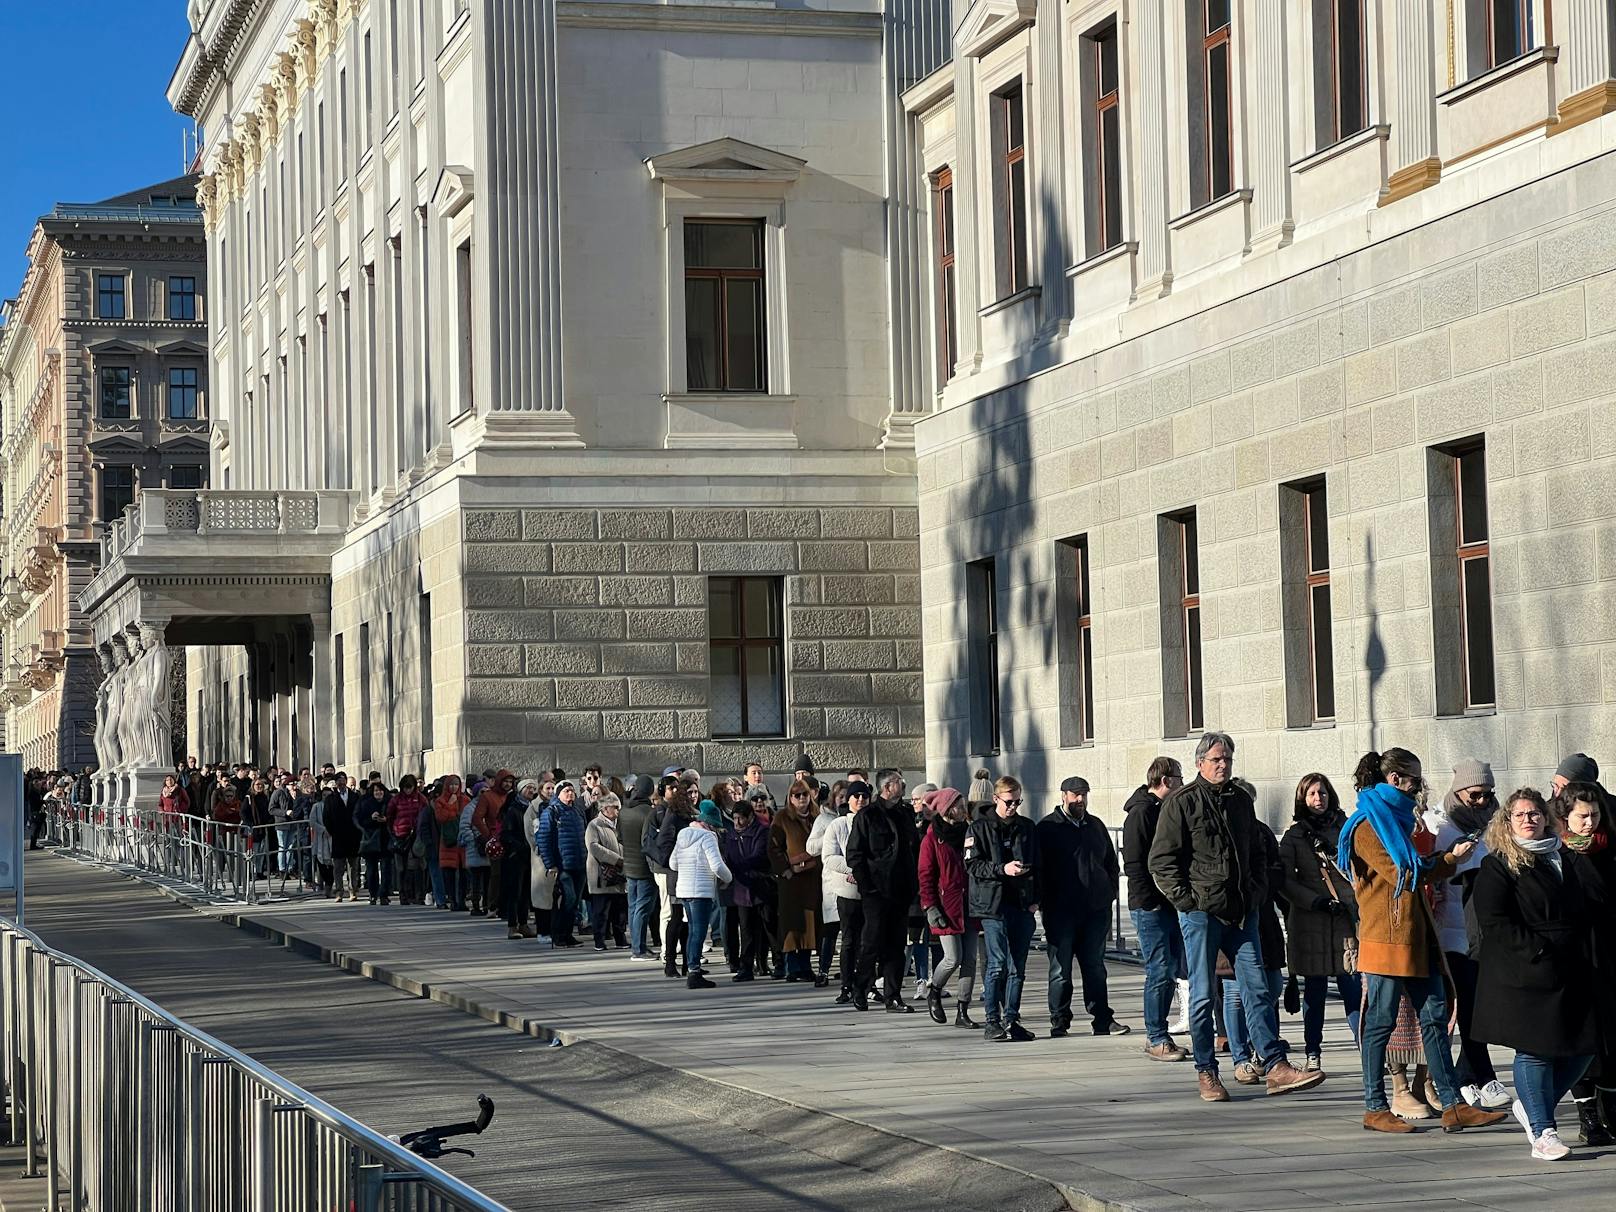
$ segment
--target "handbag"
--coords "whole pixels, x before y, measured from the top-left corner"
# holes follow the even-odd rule
[[[1342,966],[1345,973],[1350,975],[1358,973],[1359,942],[1355,934],[1349,934],[1343,942]],[[1336,865],[1327,857],[1320,853],[1321,873],[1331,898],[1338,903],[1342,903],[1330,871]],[[1341,877],[1346,878],[1343,872]]]
[[[486,839],[478,837],[478,849],[483,856],[491,860],[504,858],[505,847],[501,838],[497,835]]]
[[[599,882],[602,887],[615,887],[625,885],[626,881],[622,867],[618,865],[599,865]]]

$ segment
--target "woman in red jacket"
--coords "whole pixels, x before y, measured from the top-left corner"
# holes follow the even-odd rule
[[[458,843],[460,815],[471,798],[462,791],[462,782],[458,775],[447,774],[440,780],[438,794],[432,802],[434,818],[438,826],[439,861],[444,887],[444,895],[437,907],[446,910],[465,911],[470,881],[463,876],[465,853]]]
[[[938,1025],[948,1022],[942,1006],[942,992],[949,979],[958,971],[956,1026],[974,1028],[980,1025],[967,1014],[977,970],[979,922],[965,915],[968,879],[963,857],[963,843],[969,823],[969,806],[957,789],[944,788],[927,793],[925,802],[935,815],[921,843],[918,862],[921,903],[932,931],[943,950],[943,960],[934,966],[925,991],[930,1016]]]

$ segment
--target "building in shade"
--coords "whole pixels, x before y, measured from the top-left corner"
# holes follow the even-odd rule
[[[918,222],[914,178],[887,139],[900,92],[946,55],[946,6],[914,4],[895,43],[872,6],[652,6],[546,0],[210,0],[191,4],[192,32],[170,86],[170,101],[205,130],[200,186],[213,278],[211,490],[146,493],[109,539],[105,570],[82,594],[119,691],[152,701],[145,674],[153,649],[185,648],[193,754],[399,773],[600,763],[620,773],[677,763],[723,772],[752,757],[783,773],[805,749],[825,768],[882,764],[921,769],[920,620],[912,425],[930,406],[913,370],[923,265],[884,254]],[[156,770],[137,737],[123,773]]]
[[[932,778],[965,778],[976,763],[1020,773],[1041,805],[1068,773],[1088,775],[1102,805],[1118,805],[1159,751],[1187,759],[1203,729],[1230,731],[1271,820],[1287,817],[1298,776],[1324,770],[1345,791],[1357,755],[1396,744],[1420,753],[1436,795],[1462,755],[1490,758],[1504,786],[1544,782],[1565,752],[1616,755],[1616,530],[1616,412],[1616,180],[1612,5],[1364,2],[975,2],[958,14],[954,60],[904,93],[928,186],[935,410],[917,425],[927,753]]]
[[[197,489],[206,486],[208,458],[208,372],[206,248],[194,177],[182,177],[92,204],[59,204],[36,224],[27,251],[29,265],[16,299],[7,302],[0,334],[0,451],[4,480],[4,551],[0,601],[5,661],[0,697],[4,703],[7,747],[40,768],[80,768],[95,762],[95,701],[101,674],[88,620],[76,600],[97,569],[102,531],[146,488]]]

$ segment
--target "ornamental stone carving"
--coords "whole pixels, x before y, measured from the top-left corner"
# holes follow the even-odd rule
[[[115,651],[121,649],[119,678],[123,686],[123,697],[120,710],[115,720],[122,763],[126,767],[139,764],[142,741],[142,721],[150,707],[141,676],[141,653],[139,633],[126,631],[113,639]]]
[[[142,658],[142,681],[147,709],[142,717],[145,726],[141,754],[144,764],[151,767],[166,767],[172,764],[172,738],[169,681],[171,658],[162,633],[155,625],[141,622],[139,628],[144,654]]]

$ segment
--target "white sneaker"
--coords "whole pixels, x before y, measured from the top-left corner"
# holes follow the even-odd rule
[[[629,958],[631,962],[649,962],[656,958],[648,953],[646,954],[631,954]]]
[[[1518,1099],[1514,1099],[1511,1109],[1515,1119],[1519,1122],[1535,1150],[1537,1142],[1537,1138],[1531,1128],[1528,1114],[1523,1103]]]
[[[927,998],[929,987],[926,981],[917,979],[914,989],[913,1000],[918,1001],[923,1001]]]
[[[1512,1102],[1512,1097],[1504,1086],[1495,1079],[1480,1087],[1478,1092],[1479,1102],[1473,1105],[1478,1105],[1487,1110],[1501,1110]],[[1467,1089],[1476,1089],[1474,1086]]]
[[[1556,1129],[1548,1128],[1534,1141],[1532,1155],[1535,1159],[1549,1161],[1561,1160],[1572,1152],[1560,1139]]]

